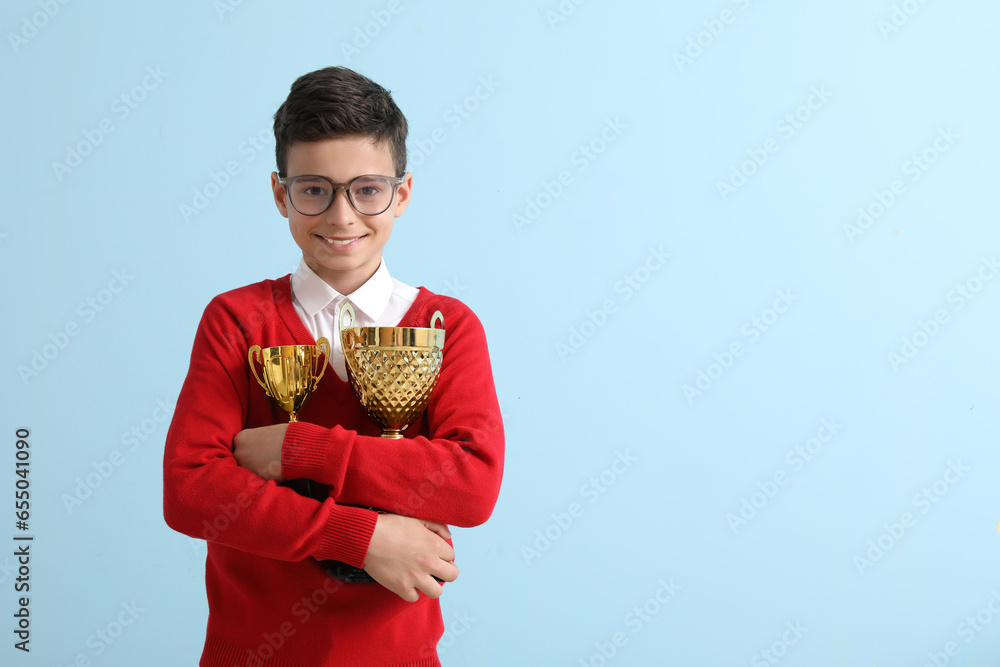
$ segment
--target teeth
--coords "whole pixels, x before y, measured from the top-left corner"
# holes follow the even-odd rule
[[[358,237],[350,239],[344,240],[330,239],[324,237],[327,242],[333,245],[343,246],[356,241]]]

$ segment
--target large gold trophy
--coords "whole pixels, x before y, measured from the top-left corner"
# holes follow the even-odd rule
[[[355,313],[352,304],[345,302],[340,314],[340,333],[351,387],[370,417],[382,428],[381,438],[401,439],[405,430],[412,424],[425,408],[434,389],[441,369],[444,338],[443,317],[439,310],[433,314],[429,328],[405,327],[355,327]],[[329,574],[349,584],[375,581],[365,571],[337,561],[322,561]]]
[[[345,302],[340,314],[341,338],[352,388],[369,415],[383,430],[381,437],[394,439],[403,438],[403,433],[424,410],[435,387],[441,369],[445,330],[435,325],[445,326],[441,311],[434,311],[429,328],[407,327],[355,327],[355,314],[352,304]],[[345,326],[344,319],[345,315],[350,319]]]
[[[326,338],[320,337],[315,345],[287,345],[264,348],[254,344],[249,350],[248,358],[253,375],[266,393],[290,416],[289,422],[296,422],[296,412],[300,410],[308,397],[317,387],[326,369],[330,353],[330,344]],[[260,357],[264,380],[257,372],[255,358]]]

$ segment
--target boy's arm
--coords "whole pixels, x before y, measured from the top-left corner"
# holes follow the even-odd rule
[[[465,527],[481,524],[489,518],[498,496],[503,469],[504,435],[484,331],[477,317],[457,300],[447,300],[444,315],[447,329],[442,369],[425,415],[430,437],[391,439],[361,435],[341,427],[327,428],[303,422],[288,425],[281,451],[281,474],[287,479],[308,478],[330,486],[337,502],[377,507],[399,514]]]
[[[339,560],[358,567],[363,565],[377,520],[376,512],[305,497],[238,466],[232,452],[233,436],[244,428],[247,420],[249,388],[246,369],[247,343],[235,315],[217,298],[205,311],[193,347],[190,369],[178,398],[174,418],[167,436],[164,457],[164,518],[171,528],[196,538],[210,539],[234,548],[280,560],[298,561],[308,558]]]

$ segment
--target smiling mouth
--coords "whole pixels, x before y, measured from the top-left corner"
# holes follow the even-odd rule
[[[337,246],[347,246],[366,237],[366,234],[361,236],[348,238],[335,238],[319,236],[323,241],[330,245]]]

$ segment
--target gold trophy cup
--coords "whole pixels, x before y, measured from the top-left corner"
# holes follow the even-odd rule
[[[255,377],[268,396],[276,402],[280,408],[290,414],[289,422],[296,422],[296,412],[300,410],[311,392],[315,390],[325,372],[331,349],[327,338],[322,337],[317,340],[317,345],[287,345],[263,348],[257,345],[252,346],[248,353],[250,367]],[[263,371],[263,379],[258,375],[254,358],[259,356]]]
[[[445,336],[443,316],[440,311],[434,311],[429,328],[405,327],[355,327],[355,313],[351,304],[346,302],[340,313],[341,337],[352,388],[369,415],[383,430],[381,437],[394,439],[403,438],[402,432],[423,412],[436,385],[442,364],[442,351]],[[344,314],[349,316],[348,324],[344,323]],[[442,328],[435,327],[439,322]]]

